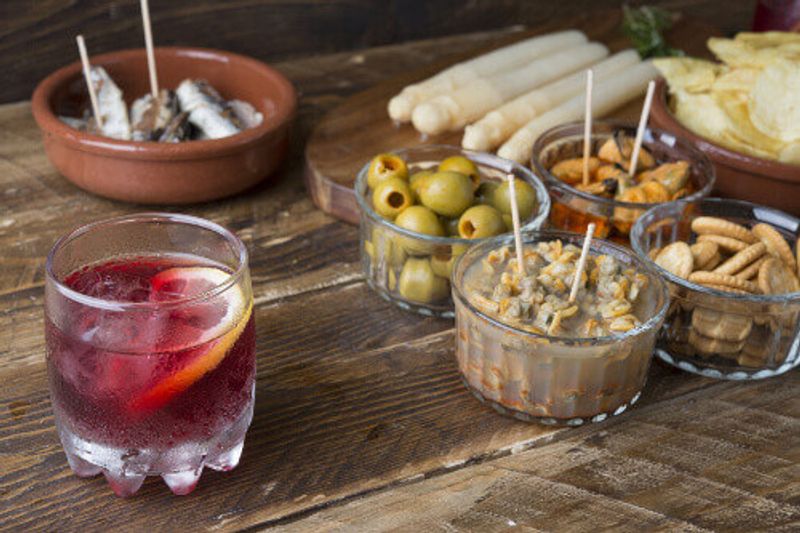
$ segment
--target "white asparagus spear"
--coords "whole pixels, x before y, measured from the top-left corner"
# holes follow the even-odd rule
[[[454,65],[432,77],[406,87],[397,95],[390,100],[388,107],[389,116],[394,120],[404,122],[409,121],[416,106],[426,100],[451,91],[475,78],[490,76],[503,71],[509,70],[532,61],[536,57],[558,50],[584,43],[588,40],[582,32],[575,30],[569,30],[530,38],[514,44]]]
[[[550,109],[581,93],[585,86],[585,71],[580,71],[573,74],[529,92],[488,113],[480,120],[466,127],[462,141],[462,146],[467,149],[482,151],[492,150],[504,142],[516,131],[537,116]],[[638,64],[640,60],[637,52],[630,49],[618,53],[611,57],[593,65],[594,78],[599,82],[624,69]]]
[[[458,129],[502,105],[506,102],[524,93],[593,63],[607,55],[609,50],[603,45],[598,43],[590,43],[567,49],[531,62],[521,67],[490,78],[478,78],[452,93],[436,97],[417,106],[412,115],[412,121],[415,128],[422,133],[431,135]]]
[[[545,131],[555,126],[580,119],[583,115],[585,106],[584,95],[579,94],[555,108],[535,118],[516,132],[498,151],[498,156],[522,163],[527,162],[531,155],[533,145],[538,137]],[[644,93],[648,82],[657,76],[658,72],[649,60],[621,72],[595,85],[593,97],[593,113],[597,116],[602,116]]]

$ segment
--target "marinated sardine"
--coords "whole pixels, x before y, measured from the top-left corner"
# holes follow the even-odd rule
[[[131,127],[127,107],[123,98],[123,93],[102,67],[92,67],[90,71],[92,83],[97,94],[98,105],[102,121],[101,133],[108,137],[121,140],[131,140]]]
[[[186,79],[180,84],[176,92],[179,100],[181,109],[189,113],[189,121],[207,138],[212,139],[226,137],[238,133],[242,128],[237,124],[238,120],[219,94],[207,81]]]
[[[162,89],[156,99],[150,93],[136,100],[131,107],[131,120],[133,127],[132,138],[137,141],[154,141],[159,139],[178,112],[178,101],[173,91]]]

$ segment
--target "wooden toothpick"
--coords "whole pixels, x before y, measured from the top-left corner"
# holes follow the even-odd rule
[[[517,271],[520,276],[524,276],[525,272],[523,260],[523,255],[519,213],[515,190],[515,178],[513,174],[508,174],[507,179],[508,179],[511,210],[515,244],[517,263]]]
[[[589,173],[589,163],[591,144],[592,116],[592,104],[593,82],[593,70],[587,69],[586,88],[585,112],[584,129],[583,160],[583,168],[582,181],[584,186],[589,185],[590,178]]]
[[[638,126],[635,140],[631,157],[630,165],[628,173],[632,177],[634,178],[643,139],[644,131],[647,124],[655,86],[655,81],[650,81],[648,85],[647,91]]]
[[[141,9],[144,32],[150,83],[152,97],[157,99],[159,92],[158,81],[154,54],[153,41],[148,0],[141,0]]]
[[[76,38],[83,71],[89,94],[92,109],[96,124],[99,130],[103,128],[103,121],[100,112],[96,91],[91,79],[91,68],[85,43],[82,35],[78,35]]]
[[[585,269],[586,260],[591,243],[594,232],[596,227],[594,223],[589,223],[586,233],[578,263],[576,268],[569,298],[569,303],[574,303],[576,299],[581,283],[582,274]]]

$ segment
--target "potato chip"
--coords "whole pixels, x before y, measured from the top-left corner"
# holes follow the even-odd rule
[[[758,76],[751,92],[749,107],[749,112],[752,122],[762,133],[786,142],[800,141],[800,61],[792,61],[783,59],[776,61],[764,69]]]
[[[745,42],[728,39],[712,37],[707,41],[707,46],[717,57],[721,61],[732,67],[756,68],[761,69],[779,57],[777,50],[773,48],[758,49]]]
[[[684,57],[672,57],[670,58],[658,58],[653,60],[653,64],[666,79],[671,89],[676,90],[681,90],[692,93],[709,91],[720,69],[720,65],[706,60]]]
[[[800,165],[800,142],[793,142],[785,145],[778,154],[778,158],[781,162],[789,164]]]
[[[800,33],[790,32],[770,31],[772,32],[739,32],[733,40],[743,42],[757,49],[766,48],[774,48],[791,43],[800,43]]]
[[[751,68],[737,68],[733,69],[725,67],[715,80],[711,89],[712,91],[741,91],[746,93],[750,92],[755,82],[756,77],[760,74],[760,70]]]
[[[701,136],[714,139],[729,129],[727,117],[711,94],[692,94],[681,91],[674,93],[674,112],[676,119],[689,129]]]
[[[727,116],[731,134],[746,144],[769,153],[776,157],[778,152],[782,148],[784,143],[779,140],[765,134],[753,125],[748,108],[748,103],[746,99],[742,99],[741,93],[720,91],[713,94],[715,99]]]

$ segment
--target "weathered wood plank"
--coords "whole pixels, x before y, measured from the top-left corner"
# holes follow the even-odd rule
[[[609,528],[620,531],[751,531],[755,530],[796,531],[800,524],[800,467],[796,456],[800,441],[800,421],[796,406],[800,404],[800,375],[795,372],[763,383],[719,383],[694,393],[635,410],[607,424],[559,434],[552,440],[524,452],[326,509],[276,530],[307,531],[419,531],[423,530],[500,531],[513,527],[529,530],[597,531]]]
[[[167,45],[192,45],[230,50],[273,62],[316,54],[335,52],[428,38],[482,31],[514,25],[538,26],[555,18],[562,19],[594,9],[618,7],[620,3],[613,0],[573,0],[569,2],[533,2],[521,0],[438,0],[424,4],[412,1],[380,2],[361,0],[297,0],[290,2],[275,0],[243,0],[220,2],[212,0],[172,0],[168,2],[152,2],[151,9],[153,29],[157,43]],[[76,60],[74,36],[79,33],[86,35],[90,53],[99,53],[124,48],[143,47],[138,1],[86,0],[82,2],[63,0],[5,0],[0,5],[0,70],[6,74],[5,83],[0,86],[0,103],[28,98],[36,82],[55,69]],[[748,26],[753,12],[754,0],[729,3],[721,10],[719,0],[652,0],[649,4],[657,4],[711,21],[728,32]]]
[[[0,462],[0,494],[13,496],[14,504],[0,513],[0,522],[79,529],[92,526],[94,510],[105,509],[104,527],[127,526],[162,530],[223,526],[234,528],[260,524],[392,484],[528,448],[563,430],[527,424],[501,417],[475,400],[461,384],[454,360],[452,322],[407,314],[373,294],[362,281],[317,292],[300,294],[256,308],[258,370],[255,417],[240,467],[226,475],[207,472],[193,497],[175,499],[159,481],[149,480],[135,500],[122,502],[98,481],[85,481],[69,474],[53,425],[43,364],[27,365],[23,380],[13,368],[0,372],[6,386],[0,405],[0,453],[10,460]],[[660,386],[649,388],[641,401],[645,405],[707,386],[712,382],[654,364],[650,381]],[[33,466],[23,457],[30,449],[36,460]],[[70,514],[58,510],[66,505],[76,510]]]

